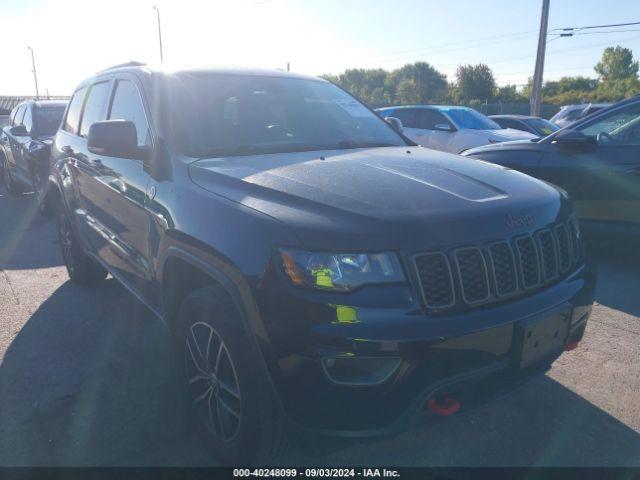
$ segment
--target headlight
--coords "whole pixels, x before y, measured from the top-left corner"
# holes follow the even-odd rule
[[[293,284],[308,287],[327,290],[350,291],[366,284],[377,284],[405,282],[405,277],[398,259],[394,253],[334,253],[310,252],[287,249],[283,249],[279,252],[285,274]]]

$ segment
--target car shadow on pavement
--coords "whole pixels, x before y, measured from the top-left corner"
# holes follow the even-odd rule
[[[541,376],[511,393],[473,410],[445,418],[433,417],[417,418],[410,430],[395,438],[391,444],[388,440],[349,441],[328,439],[315,444],[314,451],[323,453],[317,463],[336,465],[407,466],[619,466],[640,465],[640,434],[546,375]]]
[[[10,344],[0,366],[0,465],[209,465],[213,463],[191,433],[179,391],[170,334],[163,324],[112,279],[88,290],[66,281],[32,315]],[[630,465],[640,464],[640,435],[602,410],[547,376],[542,376],[508,395],[472,411],[448,418],[417,419],[409,430],[398,437],[363,441],[310,436],[304,440],[304,448],[297,447],[282,463],[316,465]]]
[[[120,457],[184,433],[187,424],[177,385],[172,345],[168,331],[161,322],[111,278],[96,288],[82,288],[70,282],[62,284],[33,314],[10,344],[0,366],[0,465],[101,465],[113,463]]]
[[[13,195],[8,193],[3,185],[0,188],[0,269],[7,270],[21,270],[59,266],[63,263],[58,253],[56,230],[54,226],[55,220],[51,217],[44,217],[38,211],[35,196],[31,193]]]

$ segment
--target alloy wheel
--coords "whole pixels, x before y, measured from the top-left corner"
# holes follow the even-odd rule
[[[73,233],[66,215],[62,214],[59,224],[59,240],[64,261],[71,275],[74,269],[74,262],[72,253],[73,245]]]
[[[191,325],[187,333],[185,344],[185,365],[189,391],[194,410],[199,420],[206,426],[206,430],[217,439],[224,442],[231,442],[237,435],[239,430],[241,418],[241,398],[239,384],[234,363],[222,338],[209,323],[197,322]]]

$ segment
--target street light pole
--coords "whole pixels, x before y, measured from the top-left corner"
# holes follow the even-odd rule
[[[543,0],[539,37],[536,60],[533,82],[530,100],[530,114],[533,116],[539,116],[542,97],[541,91],[542,87],[547,36],[548,17],[550,0]]]
[[[35,86],[36,92],[36,99],[39,100],[39,94],[38,87],[37,76],[34,57],[34,52],[33,50],[29,45],[28,48],[29,49],[31,53],[32,65],[32,70],[34,77]]]
[[[162,41],[161,28],[160,13],[158,7],[154,5],[153,8],[156,11],[157,15],[158,34],[159,40],[159,44],[160,58],[162,64],[163,62],[163,52]]]

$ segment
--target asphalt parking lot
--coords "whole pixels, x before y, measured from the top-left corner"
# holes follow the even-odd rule
[[[10,196],[0,187],[0,465],[215,465],[192,435],[178,398],[168,332],[145,308],[111,278],[93,290],[70,284],[59,254],[53,220],[38,217],[32,195]],[[471,412],[428,422],[417,419],[410,430],[397,437],[367,441],[353,440],[314,439],[291,453],[290,463],[313,465],[407,465],[576,466],[640,465],[640,259],[631,260],[628,251],[615,249],[597,256],[600,273],[597,303],[581,347],[563,356],[548,373],[507,396]]]

